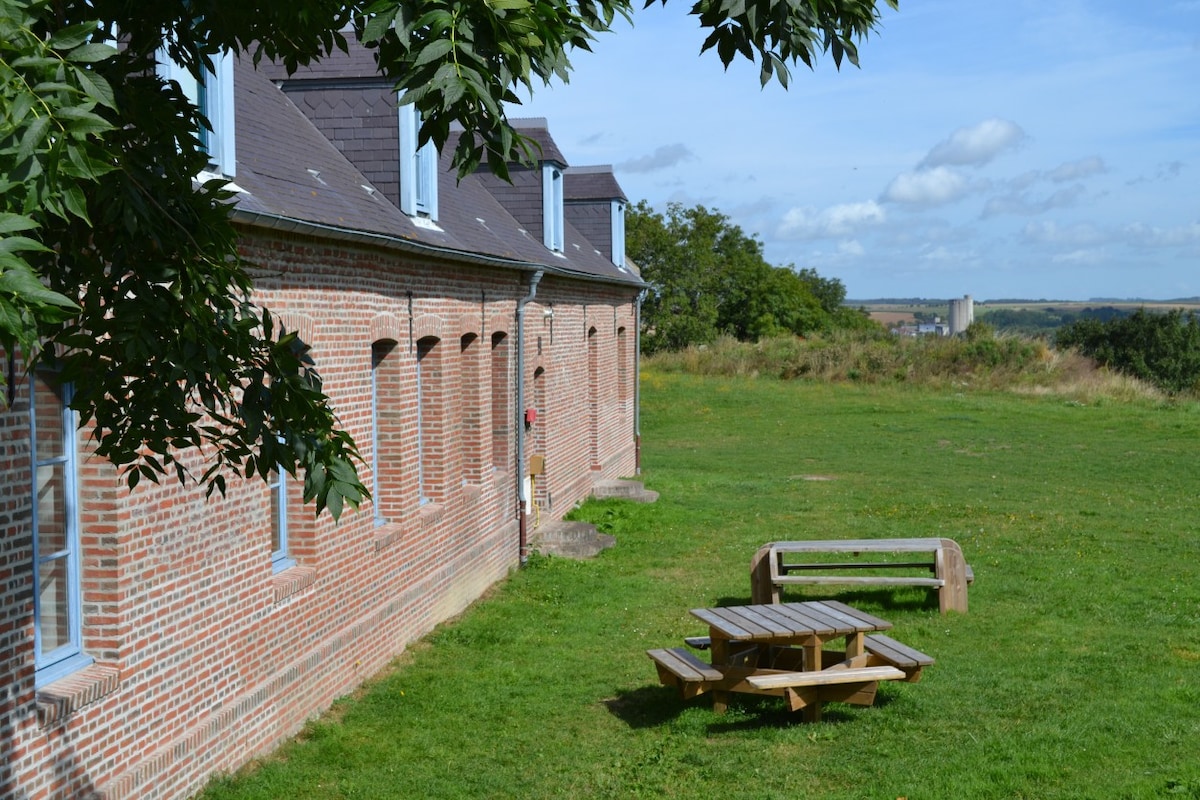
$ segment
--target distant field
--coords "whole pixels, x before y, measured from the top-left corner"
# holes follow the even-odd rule
[[[974,312],[976,318],[984,317],[990,312],[999,311],[1054,312],[1061,314],[1077,314],[1088,309],[1108,308],[1131,312],[1141,308],[1153,311],[1169,311],[1175,309],[1200,310],[1200,299],[1192,298],[1174,301],[1101,300],[1079,301],[1010,300],[1000,301],[975,301]],[[885,326],[891,326],[915,323],[918,314],[926,318],[933,314],[944,320],[949,319],[949,305],[947,301],[932,300],[922,301],[887,302],[866,300],[862,301],[846,301],[849,306],[865,308],[872,319]]]

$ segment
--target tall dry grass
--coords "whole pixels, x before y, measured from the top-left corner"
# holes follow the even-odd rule
[[[984,336],[971,339],[956,337],[897,337],[884,332],[842,331],[807,339],[786,335],[748,344],[726,336],[711,344],[647,357],[646,365],[661,371],[724,376],[759,376],[784,379],[881,384],[908,384],[956,390],[984,389],[1034,394],[1051,394],[1090,404],[1101,401],[1166,401],[1165,395],[1147,383],[1096,366],[1094,361],[1073,351],[1058,351],[1043,340],[1013,335]]]

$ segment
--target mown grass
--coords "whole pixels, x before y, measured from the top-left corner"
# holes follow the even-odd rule
[[[643,381],[644,476],[663,495],[657,504],[589,503],[576,513],[616,536],[619,545],[587,563],[540,556],[467,613],[411,648],[388,673],[308,727],[297,740],[242,774],[214,782],[204,798],[693,798],[1135,798],[1200,796],[1200,539],[1196,514],[1200,453],[1200,405],[1149,400],[1087,402],[1060,396],[684,375],[650,370]],[[701,630],[688,608],[749,600],[748,560],[759,545],[774,538],[940,536],[958,539],[975,571],[969,614],[940,616],[933,596],[922,591],[840,592],[835,596],[893,621],[893,635],[938,659],[918,684],[885,684],[874,707],[829,706],[823,722],[807,726],[775,701],[737,697],[727,715],[715,716],[706,697],[687,702],[658,684],[645,648],[674,645]],[[793,591],[792,599],[830,593]]]

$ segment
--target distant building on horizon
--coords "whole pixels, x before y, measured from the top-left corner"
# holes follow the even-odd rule
[[[949,332],[951,336],[964,333],[974,320],[973,299],[968,293],[961,299],[953,299],[949,301],[949,319],[950,323]]]

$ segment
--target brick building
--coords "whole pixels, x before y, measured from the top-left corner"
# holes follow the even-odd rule
[[[521,123],[543,149],[537,166],[514,168],[511,186],[482,173],[457,182],[445,158],[415,144],[415,118],[375,74],[368,55],[359,50],[292,77],[225,59],[201,87],[213,126],[207,142],[214,171],[230,178],[238,191],[234,217],[259,300],[309,343],[340,421],[358,442],[374,499],[335,523],[303,506],[291,481],[231,483],[225,499],[167,482],[127,491],[115,468],[88,453],[88,437],[63,408],[71,390],[40,374],[25,382],[16,364],[13,401],[0,415],[0,796],[22,800],[57,797],[178,798],[197,792],[213,772],[230,771],[280,742],[438,623],[460,611],[517,565],[534,523],[558,519],[600,481],[636,473],[637,298],[643,283],[623,259],[623,196],[609,169],[571,170],[540,119]],[[543,466],[531,481],[530,461]]]

